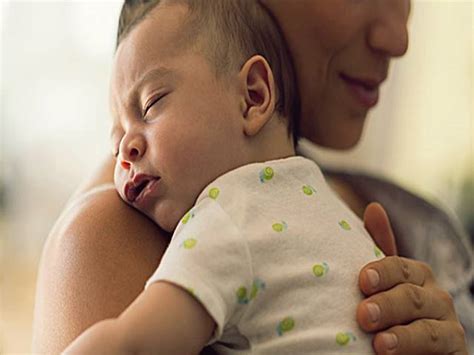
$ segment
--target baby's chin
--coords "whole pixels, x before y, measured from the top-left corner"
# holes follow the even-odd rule
[[[152,210],[148,211],[143,211],[146,215],[162,229],[167,232],[173,233],[179,223],[184,215],[192,206],[186,207],[168,200],[163,200],[154,205]]]
[[[132,203],[129,202],[121,192],[119,192],[119,195],[122,200],[131,207],[146,216],[156,224],[162,229],[167,232],[173,232],[180,219],[178,218],[173,218],[173,216],[167,215],[162,212],[163,208],[161,208],[160,204],[155,203],[151,206],[147,208],[140,208]]]

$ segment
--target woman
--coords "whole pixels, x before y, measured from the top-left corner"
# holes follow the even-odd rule
[[[169,237],[143,216],[122,203],[112,186],[113,158],[108,158],[93,177],[79,191],[56,224],[45,246],[39,277],[35,315],[33,348],[39,352],[59,352],[86,328],[102,319],[116,316],[130,304],[142,290],[145,281],[155,269],[167,245]],[[367,112],[377,101],[379,84],[386,78],[390,58],[405,54],[407,44],[406,22],[409,10],[409,0],[359,1],[340,0],[322,1],[305,0],[289,1],[268,0],[263,2],[279,23],[288,42],[297,72],[302,108],[300,133],[317,144],[339,149],[353,146],[359,139]],[[421,353],[466,353],[463,331],[458,321],[449,295],[437,287],[430,270],[424,263],[393,257],[371,264],[361,272],[360,282],[362,291],[369,296],[358,308],[357,318],[361,326],[368,331],[381,332],[375,337],[374,346],[381,354],[394,345],[398,354]],[[394,251],[393,244],[383,238],[391,233],[386,217],[378,205],[372,205],[366,212],[366,223],[371,233],[389,253]],[[357,214],[363,213],[367,201],[344,180],[338,176],[331,181],[335,189]],[[396,312],[390,307],[393,303],[398,305]],[[376,286],[370,287],[370,281],[375,281]]]

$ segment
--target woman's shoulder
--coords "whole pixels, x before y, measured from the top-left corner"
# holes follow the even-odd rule
[[[45,248],[45,252],[51,252],[50,257],[58,257],[67,251],[80,261],[92,258],[104,262],[111,258],[138,252],[142,254],[142,258],[151,260],[156,258],[156,253],[161,252],[167,245],[167,238],[163,232],[159,236],[160,232],[154,223],[137,211],[125,204],[120,198],[113,187],[108,184],[98,186],[76,197],[69,202],[50,233]]]
[[[36,295],[33,348],[38,351],[57,352],[87,327],[100,320],[119,314],[143,289],[145,281],[157,266],[167,244],[166,236],[160,234],[152,222],[122,202],[113,188],[97,187],[77,196],[70,201],[53,228],[44,247],[39,270]],[[57,324],[64,325],[58,329]]]

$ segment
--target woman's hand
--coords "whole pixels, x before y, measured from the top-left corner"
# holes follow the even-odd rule
[[[368,264],[361,271],[359,275],[359,284],[361,291],[368,297],[359,304],[357,311],[357,320],[361,328],[368,332],[374,333],[373,347],[377,354],[454,354],[458,355],[467,354],[467,346],[465,341],[464,330],[458,320],[451,297],[448,293],[437,286],[431,268],[425,263],[396,256],[396,248],[394,236],[387,216],[381,205],[372,202],[367,208],[364,215],[365,226],[373,238],[386,255],[390,255],[383,259]]]

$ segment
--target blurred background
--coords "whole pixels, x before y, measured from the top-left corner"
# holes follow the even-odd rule
[[[108,133],[110,122],[107,105],[107,90],[121,1],[1,1],[0,15],[0,353],[30,353],[32,315],[37,270],[42,248],[50,230],[68,198],[105,155],[109,154]],[[409,51],[404,58],[394,62],[388,83],[382,88],[381,104],[371,113],[361,144],[352,151],[340,153],[317,149],[315,153],[324,164],[368,172],[385,177],[457,214],[473,236],[474,211],[473,90],[473,1],[440,0],[436,1],[414,0],[409,28],[411,35]]]

